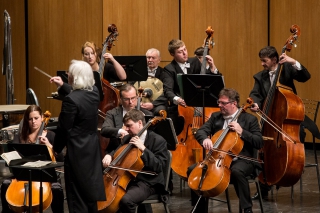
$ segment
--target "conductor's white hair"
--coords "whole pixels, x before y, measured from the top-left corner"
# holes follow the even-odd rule
[[[68,74],[72,77],[70,78],[74,80],[71,83],[73,90],[81,89],[91,91],[93,90],[93,86],[95,82],[94,80],[93,73],[91,66],[86,62],[78,60],[72,60],[69,69]]]

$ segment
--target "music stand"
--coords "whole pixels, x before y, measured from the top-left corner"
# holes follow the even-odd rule
[[[176,77],[181,78],[178,82],[180,90],[182,97],[185,101],[188,106],[199,107],[203,107],[203,124],[205,121],[205,107],[218,107],[217,101],[219,97],[218,96],[220,92],[224,87],[224,81],[223,76],[218,75],[196,74],[183,74]]]
[[[146,81],[148,77],[148,72],[147,65],[146,56],[114,56],[115,60],[123,67],[126,73],[127,77],[126,81]]]
[[[167,144],[167,149],[172,151],[176,150],[176,147],[178,143],[175,131],[172,120],[169,118],[164,118],[166,119],[162,120],[154,125],[155,126],[151,126],[148,128],[161,136],[166,140]]]
[[[21,155],[22,159],[19,159],[10,161],[9,167],[17,180],[27,181],[31,187],[32,181],[40,182],[40,186],[39,211],[41,213],[43,212],[43,205],[42,201],[43,199],[43,195],[42,182],[57,182],[57,175],[54,168],[63,166],[63,162],[53,163],[45,166],[39,167],[27,167],[21,165],[27,162],[33,162],[39,160],[43,160],[52,161],[46,145],[38,144],[16,144],[12,143],[7,145],[8,151],[17,151]],[[33,212],[32,211],[32,187],[29,188],[29,213]]]

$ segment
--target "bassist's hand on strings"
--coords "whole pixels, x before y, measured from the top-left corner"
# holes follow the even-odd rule
[[[212,142],[211,139],[208,138],[204,140],[203,143],[203,147],[207,150],[209,150],[213,148]]]
[[[180,98],[176,100],[178,101],[177,102],[178,104],[183,106],[186,107],[186,103],[185,103],[184,99]]]
[[[112,160],[112,156],[108,154],[106,155],[105,156],[102,161],[103,167],[105,167],[105,168],[109,166]]]
[[[250,109],[252,112],[257,112],[259,108],[258,104],[257,103],[253,103]]]
[[[296,64],[296,60],[292,58],[287,55],[285,54],[287,53],[281,53],[283,54],[279,57],[280,59],[279,64],[282,64],[286,62],[292,64],[290,65],[294,65]]]
[[[215,72],[217,68],[216,67],[214,63],[214,62],[213,58],[209,55],[206,55],[206,59],[210,68],[210,69],[213,74],[214,70]]]

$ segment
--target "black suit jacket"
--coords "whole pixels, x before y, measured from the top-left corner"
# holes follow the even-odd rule
[[[164,91],[157,99],[152,102],[152,103],[154,107],[155,108],[161,105],[166,106],[168,101],[164,94]],[[164,69],[162,67],[158,67],[155,74],[155,77],[162,81],[163,84],[164,79],[163,72],[164,74]]]
[[[263,142],[259,124],[257,118],[251,114],[242,112],[238,118],[237,121],[243,129],[242,133],[241,138],[244,141],[244,145],[240,155],[251,157],[257,157],[256,154],[255,149],[261,149],[263,146]],[[204,139],[209,138],[207,137],[215,134],[215,133],[223,128],[224,120],[223,115],[219,112],[214,112],[211,116],[209,120],[202,126],[198,130],[195,136],[198,142],[202,145]]]
[[[104,123],[103,124],[101,130],[101,134],[103,137],[110,138],[110,141],[106,151],[109,153],[117,148],[121,142],[121,139],[119,139],[118,134],[119,129],[121,129],[123,125],[123,106],[119,106],[107,111]],[[144,109],[140,110],[146,115],[152,115],[152,113],[151,112]]]
[[[181,96],[180,94],[180,90],[177,79],[177,74],[184,74],[178,63],[174,60],[164,68],[163,77],[164,94],[167,99],[172,103],[173,103],[173,98],[176,96]],[[195,58],[190,58],[188,59],[188,63],[190,63],[190,68],[187,68],[187,74],[200,74],[201,70],[201,64],[198,58],[194,57]],[[207,69],[206,74],[212,74],[210,70],[211,69]],[[218,70],[218,75],[222,75],[219,72]]]
[[[148,171],[153,171],[157,173],[157,175],[153,176],[145,174],[139,173],[136,178],[136,180],[140,180],[148,183],[153,186],[160,184],[162,189],[164,189],[165,182],[164,181],[164,175],[163,171],[166,169],[166,165],[169,158],[165,139],[161,136],[147,129],[147,133],[144,145],[146,148],[141,156],[141,158],[144,164],[143,170]],[[119,147],[130,142],[131,137],[132,136],[128,135],[123,138],[122,144]],[[117,151],[110,153],[111,157]]]
[[[73,183],[79,190],[84,198],[88,201],[92,201],[105,200],[105,196],[103,178],[99,139],[97,134],[98,118],[99,94],[98,90],[94,85],[93,91],[81,90],[75,90],[65,97],[62,103],[61,111],[59,117],[59,121],[54,141],[53,149],[57,152],[61,152],[64,147],[67,146],[67,152],[65,158],[65,165],[67,165],[72,175]]]
[[[270,80],[269,71],[265,70],[263,70],[253,76],[253,77],[255,81],[254,86],[249,96],[250,97],[254,100],[254,102],[258,104],[260,108],[261,108],[264,101],[267,96],[269,90],[271,86]],[[282,71],[280,77],[280,83],[291,88],[296,95],[297,93],[293,80],[297,80],[299,82],[305,82],[310,79],[311,76],[307,69],[302,65],[301,66],[302,70],[296,70],[292,65],[288,63],[284,63]]]

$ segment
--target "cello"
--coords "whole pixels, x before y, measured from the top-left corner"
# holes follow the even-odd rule
[[[7,190],[6,195],[6,199],[11,210],[17,213],[27,212],[26,211],[29,206],[29,185],[28,181],[18,181],[17,179],[13,179]],[[40,182],[32,182],[31,186],[32,196],[32,212],[39,212],[41,205],[43,210],[46,210],[50,205],[52,201],[51,183],[47,182],[43,182],[40,186]],[[46,111],[44,115],[43,121],[39,130],[35,144],[39,144],[39,136],[41,136],[45,126],[46,126],[50,118],[51,114],[50,112]],[[51,157],[54,162],[56,161],[51,148],[47,147],[49,151]],[[40,187],[42,187],[42,203],[40,203]]]
[[[184,126],[182,131],[177,137],[178,143],[175,151],[171,151],[172,155],[172,162],[171,167],[175,173],[179,175],[182,179],[187,180],[187,168],[192,165],[203,160],[203,149],[201,145],[197,141],[195,138],[196,131],[202,126],[206,119],[210,117],[213,112],[219,111],[219,108],[208,108],[203,112],[200,108],[188,107],[190,106],[184,107],[178,104],[178,111],[179,115],[184,119]],[[213,40],[213,31],[210,25],[206,30],[207,36],[204,42],[204,47],[203,58],[201,68],[201,74],[205,74],[206,70],[206,57],[208,50],[212,48],[214,43]]]
[[[130,181],[134,178],[141,172],[152,175],[155,175],[155,173],[145,172],[141,171],[144,166],[142,159],[140,157],[142,153],[135,145],[129,143],[122,146],[115,152],[113,160],[110,164],[104,171],[103,179],[104,179],[105,192],[107,197],[106,201],[98,201],[98,210],[102,212],[115,213],[119,208],[119,203],[121,199],[126,193],[126,189]],[[147,124],[141,129],[137,135],[139,137],[151,126],[166,118],[166,113],[163,109],[158,113],[163,117],[154,117],[153,119],[149,120]]]
[[[242,149],[244,145],[244,143],[237,132],[231,131],[229,126],[227,126],[226,129],[220,130],[215,133],[211,139],[213,143],[213,148],[208,151],[205,158],[202,162],[199,162],[189,175],[188,182],[189,187],[197,193],[202,196],[207,197],[213,197],[218,195],[224,191],[228,187],[230,180],[231,171],[229,169],[233,159],[232,156],[238,156]],[[239,108],[237,112],[233,118],[230,122],[236,121],[240,114],[249,107],[252,105],[248,103],[245,107]],[[242,156],[240,158],[249,159],[249,157]]]
[[[301,99],[293,92],[291,88],[281,84],[279,80],[282,72],[283,65],[278,65],[275,76],[275,79],[268,92],[268,95],[264,103],[262,111],[263,115],[260,123],[263,130],[263,136],[270,139],[264,142],[264,146],[260,151],[260,158],[264,160],[263,172],[259,176],[259,180],[264,184],[288,187],[294,185],[299,180],[304,168],[305,156],[304,145],[300,142],[299,135],[300,124],[304,119],[304,105]],[[296,25],[292,25],[290,31],[292,34],[287,40],[281,52],[284,53],[291,50],[293,44],[300,35],[300,27]],[[274,123],[274,125],[264,125],[266,114]],[[286,134],[281,134],[275,130],[273,126],[279,127]]]
[[[99,124],[100,129],[102,125],[107,111],[112,109],[118,106],[120,97],[119,90],[113,87],[107,80],[103,78],[103,73],[106,60],[102,57],[106,53],[107,49],[109,52],[114,44],[113,43],[116,39],[119,34],[118,33],[117,28],[115,24],[110,24],[108,27],[109,36],[106,39],[103,45],[103,49],[101,55],[99,66],[99,72],[101,80],[102,88],[103,94],[104,92],[104,97],[102,101],[100,102],[99,107],[99,117],[100,115]],[[99,138],[101,150],[102,157],[105,155],[104,151],[107,147],[109,143],[110,139],[108,138],[102,137],[99,133]],[[100,119],[102,118],[103,120]]]

